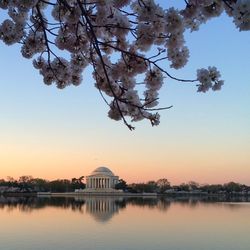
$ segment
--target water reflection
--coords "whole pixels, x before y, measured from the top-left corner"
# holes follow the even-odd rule
[[[115,214],[117,214],[120,208],[120,201],[122,201],[122,199],[118,199],[113,197],[102,197],[98,198],[89,198],[85,199],[86,203],[86,213],[89,213],[96,221],[101,222],[106,222],[112,218]]]
[[[84,200],[80,201],[75,200],[77,199],[71,198],[48,198],[26,197],[8,197],[0,196],[0,209],[6,209],[10,211],[17,209],[23,212],[32,212],[36,210],[41,209],[48,207],[56,207],[64,209],[70,209],[74,211],[84,212],[83,211],[83,207],[85,202]]]
[[[8,197],[0,196],[0,209],[5,209],[9,212],[16,210],[23,212],[29,213],[49,207],[55,207],[59,209],[69,209],[76,212],[89,214],[92,218],[101,223],[106,223],[115,215],[124,209],[129,205],[132,206],[143,207],[151,209],[156,209],[165,213],[173,204],[178,204],[182,206],[187,206],[190,208],[195,208],[202,204],[207,206],[211,205],[224,206],[230,209],[236,209],[244,202],[250,202],[248,197],[242,198],[227,199],[215,197],[203,198],[168,198],[164,197],[158,198],[130,197],[55,197],[51,198],[25,197]]]

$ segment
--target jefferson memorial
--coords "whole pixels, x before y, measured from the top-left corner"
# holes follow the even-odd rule
[[[106,167],[104,167],[102,166],[95,169],[90,175],[86,176],[86,188],[82,191],[87,192],[114,192],[119,191],[114,189],[119,180],[119,177],[114,175],[112,171]]]

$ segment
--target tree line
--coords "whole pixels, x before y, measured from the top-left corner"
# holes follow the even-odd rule
[[[162,194],[167,192],[171,193],[178,192],[186,193],[191,192],[205,192],[211,194],[225,193],[227,194],[240,192],[243,193],[250,193],[250,186],[234,182],[230,182],[223,184],[200,184],[196,182],[192,181],[178,185],[172,185],[166,178],[162,178],[156,181],[150,181],[142,183],[133,183],[129,184],[121,178],[115,187],[116,189],[126,191],[124,192],[139,193],[145,192],[148,193],[157,193]],[[73,192],[77,189],[83,189],[87,186],[84,182],[84,176],[82,176],[70,179],[58,179],[50,181],[45,179],[39,178],[34,178],[31,176],[22,176],[15,180],[13,177],[7,177],[7,179],[0,179],[0,192],[67,192]]]
[[[137,193],[138,192],[145,192],[166,193],[170,193],[168,194],[175,193],[197,193],[220,194],[246,193],[250,194],[250,186],[248,186],[244,184],[237,183],[232,181],[224,184],[200,184],[196,182],[192,181],[191,181],[187,183],[182,183],[178,185],[171,185],[169,181],[168,180],[163,178],[164,179],[160,179],[157,181],[149,181],[145,183],[134,183],[126,186],[128,191]]]
[[[31,176],[22,176],[17,179],[15,179],[12,177],[7,177],[7,180],[1,179],[0,180],[0,187],[5,187],[7,191],[8,190],[12,191],[13,192],[46,192],[72,192],[76,189],[84,189],[85,187],[85,183],[83,182],[84,178],[84,176],[78,177],[79,178],[65,179],[58,179],[50,181],[45,179],[39,178],[34,178]]]

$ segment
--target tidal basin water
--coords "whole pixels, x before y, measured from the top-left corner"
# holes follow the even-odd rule
[[[237,201],[203,199],[205,200],[184,198],[180,199],[160,198],[120,198],[116,197],[74,198],[28,198],[0,197],[0,250],[7,250],[84,250],[131,250],[240,250],[250,250],[250,203],[246,201]]]

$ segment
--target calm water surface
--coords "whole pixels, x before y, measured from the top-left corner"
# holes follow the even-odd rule
[[[72,250],[76,249],[97,250],[166,250],[246,250],[250,250],[250,202],[183,199],[176,200],[172,199],[99,197],[93,198],[10,198],[0,197],[0,250]]]

